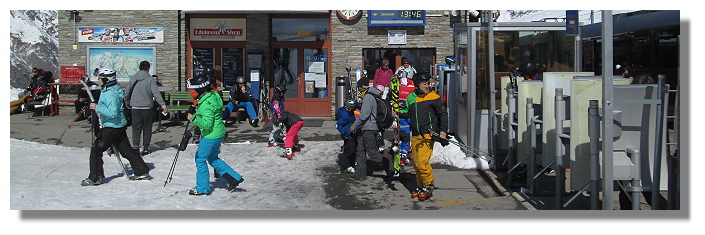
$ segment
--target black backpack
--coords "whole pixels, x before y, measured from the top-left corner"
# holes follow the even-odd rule
[[[379,130],[384,130],[391,127],[393,123],[394,119],[394,115],[393,114],[391,105],[389,101],[382,99],[378,96],[373,94],[369,94],[375,98],[377,105],[377,109],[375,114],[376,122],[377,126]]]

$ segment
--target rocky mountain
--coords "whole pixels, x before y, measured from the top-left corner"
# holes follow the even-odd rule
[[[55,78],[59,78],[59,65],[57,57],[58,49],[58,43],[57,39],[58,33],[58,14],[56,10],[10,10],[10,27],[10,86],[16,88],[24,88],[29,85],[31,69],[35,67],[53,72]]]

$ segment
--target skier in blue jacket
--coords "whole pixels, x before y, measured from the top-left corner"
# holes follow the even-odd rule
[[[102,184],[105,177],[104,173],[103,164],[102,153],[115,145],[119,153],[128,160],[135,174],[129,177],[130,180],[147,180],[151,179],[148,167],[140,155],[139,151],[132,148],[127,137],[126,128],[127,121],[123,113],[124,107],[124,94],[122,89],[117,85],[116,72],[110,69],[101,69],[99,75],[102,86],[101,94],[97,104],[92,102],[89,107],[98,114],[102,127],[98,133],[91,149],[89,161],[90,171],[88,178],[81,182],[81,186],[98,185]]]
[[[340,163],[341,167],[345,173],[355,173],[355,168],[357,141],[357,137],[355,133],[350,131],[350,127],[355,121],[354,112],[358,104],[353,100],[349,99],[345,101],[344,106],[339,108],[337,111],[337,115],[338,119],[336,123],[336,127],[340,134],[343,141],[343,157]]]

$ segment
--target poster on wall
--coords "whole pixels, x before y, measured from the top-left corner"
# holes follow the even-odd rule
[[[89,46],[87,49],[87,69],[93,81],[97,81],[97,77],[91,73],[96,69],[105,68],[109,68],[116,71],[118,81],[122,83],[129,81],[129,78],[139,71],[139,64],[143,61],[149,61],[151,66],[150,71],[152,75],[156,74],[156,47],[111,47],[107,46],[103,47],[95,46]]]
[[[123,43],[164,43],[164,29],[160,27],[104,27],[79,27],[77,32],[78,36],[78,42],[91,43],[91,42],[98,43],[102,42]]]

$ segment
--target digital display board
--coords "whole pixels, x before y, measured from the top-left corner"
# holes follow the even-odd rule
[[[368,26],[426,26],[426,10],[368,10]]]

